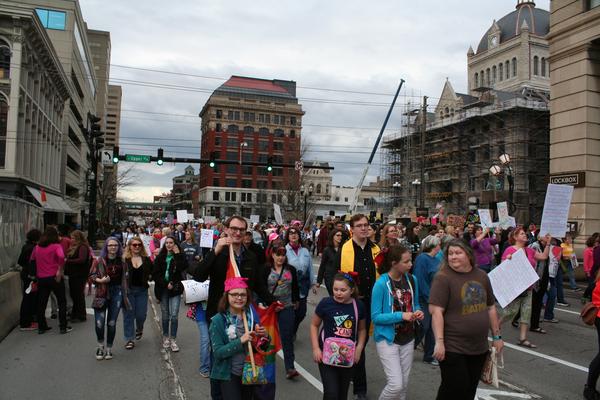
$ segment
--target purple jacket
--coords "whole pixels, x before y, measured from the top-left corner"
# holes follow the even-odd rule
[[[493,258],[493,251],[492,246],[496,245],[497,243],[496,239],[486,237],[479,242],[477,239],[473,239],[469,242],[474,251],[476,262],[478,266],[491,265]]]

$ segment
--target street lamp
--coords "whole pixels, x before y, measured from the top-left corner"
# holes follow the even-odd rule
[[[417,206],[417,200],[418,196],[417,195],[421,184],[421,180],[417,178],[415,178],[411,183],[415,189],[415,209]]]
[[[509,206],[514,209],[510,211],[515,212],[516,206],[514,203],[514,178],[513,171],[511,165],[511,159],[508,153],[504,153],[499,156],[499,158],[501,165],[493,164],[489,169],[490,173],[494,176],[501,175],[503,170],[503,166],[506,171],[506,176],[508,181],[509,187]]]
[[[243,140],[240,144],[239,159],[239,165],[242,165],[242,148],[244,147],[248,147],[248,143],[244,141]]]
[[[304,217],[303,221],[306,226],[307,214],[307,201],[308,197],[312,196],[313,190],[314,188],[312,182],[308,187],[308,191],[305,190],[305,186],[303,185],[302,184],[300,188],[301,194],[304,198]]]
[[[402,186],[400,182],[397,181],[393,183],[392,186],[394,189],[394,196],[396,207],[399,203],[399,194],[398,194],[401,187]]]

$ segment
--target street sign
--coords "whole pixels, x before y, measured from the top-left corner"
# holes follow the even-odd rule
[[[125,161],[131,162],[150,163],[151,161],[151,156],[149,155],[125,154]]]
[[[113,164],[113,152],[114,151],[105,149],[101,151],[101,162],[103,166],[112,166]]]
[[[303,161],[296,161],[295,164],[295,169],[296,171],[300,171],[302,170],[304,166],[303,165]]]
[[[585,187],[585,171],[577,171],[577,172],[554,174],[550,175],[549,179],[549,183],[554,184],[562,184],[571,185],[578,188],[581,187]]]

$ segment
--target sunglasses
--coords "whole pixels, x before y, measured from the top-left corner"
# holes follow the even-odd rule
[[[129,245],[132,247],[140,247],[143,245],[139,243],[133,243]]]

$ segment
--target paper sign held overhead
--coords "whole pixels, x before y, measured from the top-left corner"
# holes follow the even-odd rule
[[[492,229],[493,227],[493,223],[491,215],[490,210],[486,209],[479,209],[478,212],[480,219],[481,224],[483,228],[488,228]]]
[[[212,248],[213,246],[213,235],[214,233],[212,229],[201,229],[200,242],[200,247],[205,248]]]
[[[561,238],[565,236],[567,229],[567,222],[574,186],[568,185],[548,184],[544,205],[540,230],[541,235],[550,234],[552,237]]]
[[[507,259],[494,269],[488,275],[495,297],[502,308],[504,308],[524,291],[540,279],[528,259],[523,249],[512,254],[511,260]]]
[[[251,215],[250,217],[250,221],[255,224],[258,224],[260,221],[260,216],[258,215]]]
[[[188,215],[187,210],[177,210],[176,213],[177,222],[179,223],[183,223],[188,222]]]

